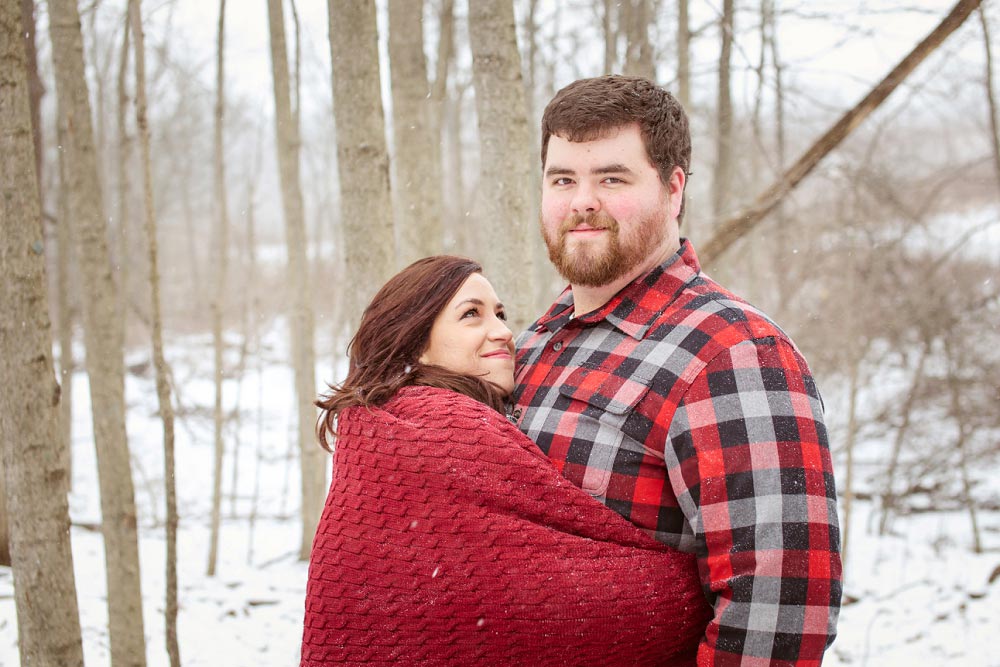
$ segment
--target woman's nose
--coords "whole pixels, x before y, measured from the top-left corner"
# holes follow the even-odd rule
[[[508,341],[512,340],[513,336],[512,332],[503,320],[497,318],[495,324],[490,333],[491,338],[497,340]]]

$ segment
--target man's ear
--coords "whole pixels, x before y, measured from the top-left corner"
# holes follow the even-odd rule
[[[667,181],[666,186],[670,207],[670,219],[676,219],[680,213],[684,196],[684,190],[686,182],[686,175],[681,167],[675,165]]]

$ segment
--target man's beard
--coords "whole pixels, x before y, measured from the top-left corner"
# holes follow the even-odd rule
[[[666,232],[664,221],[650,216],[640,220],[631,237],[623,240],[618,221],[603,211],[584,215],[572,214],[563,220],[557,232],[557,238],[551,238],[542,224],[543,235],[550,260],[560,274],[572,284],[587,287],[598,287],[610,284],[625,275],[639,265],[663,242]],[[570,231],[582,224],[586,224],[594,229],[606,229],[608,236],[607,244],[603,250],[590,250],[579,242],[572,248],[568,247],[567,238]]]

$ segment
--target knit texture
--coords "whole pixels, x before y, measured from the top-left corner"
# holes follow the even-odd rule
[[[309,570],[301,660],[302,667],[338,664],[369,665],[694,665],[696,648],[710,617],[693,557],[662,545],[564,479],[540,450],[500,415],[470,398],[446,390],[409,386],[381,408],[350,408],[340,415],[332,484],[314,542]]]

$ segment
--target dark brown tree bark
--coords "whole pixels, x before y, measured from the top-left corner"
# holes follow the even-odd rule
[[[70,540],[70,527],[62,441],[59,437],[59,387],[55,380],[46,283],[42,224],[20,11],[15,2],[0,3],[0,137],[0,291],[0,405],[0,462],[2,466],[0,491],[7,501],[8,528],[21,664],[45,667],[83,667],[83,653]],[[0,539],[5,547],[9,544],[0,527]]]
[[[971,14],[981,4],[981,0],[960,0],[936,28],[909,53],[906,57],[853,108],[846,113],[823,135],[773,184],[766,190],[747,208],[721,222],[712,238],[699,249],[699,255],[706,266],[716,260],[739,239],[748,233],[768,215],[816,166],[827,155],[833,150],[876,109],[880,106],[905,78],[956,30]]]

